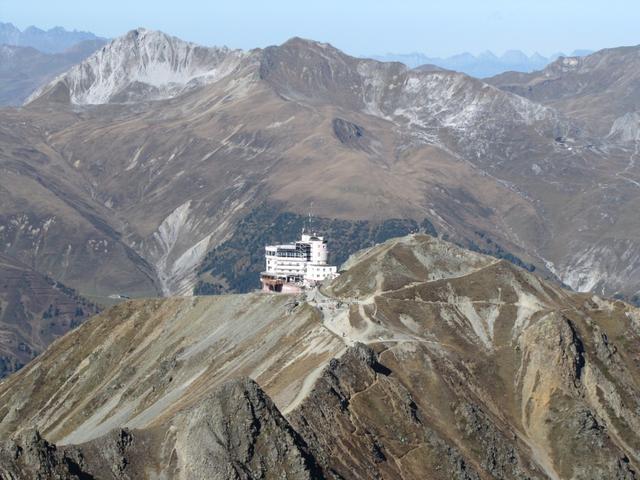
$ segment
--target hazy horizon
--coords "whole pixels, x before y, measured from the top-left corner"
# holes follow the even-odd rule
[[[120,0],[87,6],[85,1],[69,0],[54,3],[41,0],[26,0],[18,3],[7,0],[0,0],[0,21],[11,23],[23,30],[30,25],[45,29],[60,26],[70,30],[85,30],[111,39],[138,27],[160,30],[183,39],[206,45],[226,45],[233,48],[249,49],[281,43],[294,36],[327,42],[353,55],[371,55],[420,53],[436,57],[445,57],[465,52],[477,55],[488,50],[499,56],[510,50],[520,50],[529,55],[537,53],[547,57],[559,52],[570,53],[575,50],[598,50],[604,48],[638,44],[635,26],[640,18],[640,5],[635,6],[621,0],[612,0],[607,2],[567,0],[561,4],[545,0],[534,3],[521,1],[491,0],[479,4],[470,0],[459,0],[445,3],[411,0],[398,3],[390,14],[388,2],[371,3],[357,0],[348,3],[328,0],[319,5],[300,4],[291,0],[282,0],[273,5],[254,1],[240,0],[230,4],[197,0],[158,3],[144,0],[133,3]]]

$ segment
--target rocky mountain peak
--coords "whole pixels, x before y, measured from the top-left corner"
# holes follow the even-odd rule
[[[568,57],[562,56],[550,64],[545,68],[547,75],[558,74],[562,74],[566,73],[579,71],[581,67],[585,62],[583,57]]]
[[[323,478],[314,458],[303,441],[265,393],[255,382],[246,378],[236,378],[223,384],[202,400],[196,408],[188,409],[160,427],[166,432],[164,441],[160,442],[146,431],[115,428],[99,439],[79,445],[58,446],[45,440],[37,429],[29,428],[7,441],[0,442],[0,478],[57,478],[63,480],[75,480],[79,478],[148,478],[149,464],[155,464],[165,478],[273,478],[277,477],[305,480]],[[150,451],[163,451],[168,447],[179,455],[179,461],[161,455],[148,455]]]
[[[219,48],[203,47],[171,36],[159,31],[138,28],[114,40],[87,59],[33,94],[26,103],[31,102],[51,92],[57,84],[63,83],[69,91],[70,102],[79,105],[115,103],[124,103],[171,98],[197,86],[214,82],[233,71],[245,53],[239,51],[233,51],[225,47]]]
[[[479,80],[460,73],[429,69],[411,70],[401,63],[361,59],[347,55],[329,44],[294,37],[281,45],[266,48],[262,54],[260,74],[262,79],[267,81],[279,94],[288,99],[309,104],[338,106],[402,124],[417,130],[431,130],[442,127],[454,129],[459,132],[487,128],[487,117],[497,125],[547,123],[538,130],[550,132],[559,127],[557,118],[547,109],[521,98],[505,94]],[[418,137],[425,139],[430,135],[419,133]]]
[[[344,55],[342,52],[329,43],[314,40],[296,36],[294,36],[284,42],[280,47],[285,48],[318,49],[328,51],[338,55]]]

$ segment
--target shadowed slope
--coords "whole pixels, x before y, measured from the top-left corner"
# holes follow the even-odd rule
[[[15,372],[45,350],[51,342],[79,325],[89,317],[97,312],[96,306],[80,296],[73,290],[43,275],[7,256],[0,254],[0,330],[0,378]]]
[[[16,440],[0,445],[0,473],[9,478],[39,477],[67,479],[114,478],[177,478],[184,479],[203,478],[224,480],[229,479],[279,478],[306,479],[322,478],[321,473],[305,444],[254,381],[241,378],[223,384],[202,400],[197,407],[182,412],[166,424],[150,430],[116,430],[98,440],[75,446],[57,447],[43,440],[37,432],[29,431]]]

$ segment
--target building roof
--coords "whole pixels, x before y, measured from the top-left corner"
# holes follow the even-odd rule
[[[296,245],[294,244],[280,244],[278,245],[268,245],[264,247],[267,249],[296,249]]]

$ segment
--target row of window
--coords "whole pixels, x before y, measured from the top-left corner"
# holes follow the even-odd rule
[[[307,256],[301,253],[302,252],[290,251],[278,251],[280,252],[267,251],[265,255],[270,256],[282,258],[306,258]]]

